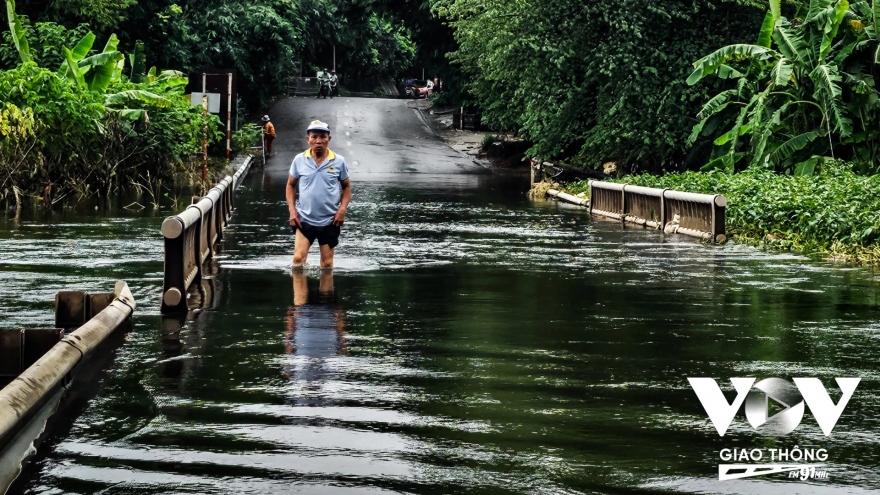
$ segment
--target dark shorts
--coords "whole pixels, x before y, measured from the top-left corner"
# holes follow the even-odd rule
[[[302,227],[291,226],[294,231],[300,230],[307,239],[311,245],[317,238],[319,245],[328,245],[331,249],[336,247],[338,244],[341,227],[330,224],[326,226],[315,226],[302,222]]]

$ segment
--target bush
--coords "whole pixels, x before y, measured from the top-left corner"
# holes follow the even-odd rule
[[[254,150],[250,149],[258,142],[263,131],[262,127],[253,123],[245,123],[239,130],[232,133],[231,140],[232,153],[237,155],[240,154],[251,154]]]
[[[31,62],[7,71],[0,71],[0,94],[5,95],[0,121],[0,132],[4,133],[0,156],[10,178],[0,196],[10,195],[12,185],[30,194],[42,193],[48,188],[55,197],[71,191],[107,193],[118,186],[126,186],[147,176],[154,179],[171,178],[188,157],[201,153],[204,127],[209,129],[208,140],[213,142],[219,139],[219,120],[213,114],[206,117],[185,99],[180,86],[169,86],[161,81],[139,84],[118,80],[111,83],[106,94],[81,88],[68,79],[61,79],[55,72],[41,68]],[[144,95],[148,90],[151,98],[106,106],[107,98],[113,95]],[[145,118],[132,118],[132,112]],[[30,130],[12,132],[23,127]]]

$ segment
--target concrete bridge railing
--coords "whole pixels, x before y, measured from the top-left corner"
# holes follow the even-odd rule
[[[678,233],[714,242],[726,242],[725,218],[727,199],[722,195],[701,194],[593,180],[589,182],[590,192],[590,201],[551,189],[548,194],[567,201],[588,206],[590,213],[656,229],[661,229],[668,233]]]
[[[56,296],[56,325],[63,328],[47,329],[0,329],[0,354],[3,373],[0,377],[7,385],[0,390],[0,455],[0,493],[4,492],[7,486],[17,474],[22,456],[29,455],[34,438],[30,434],[37,436],[43,431],[43,424],[38,424],[54,412],[57,403],[72,378],[88,360],[97,358],[93,351],[129,319],[136,307],[136,303],[126,282],[120,281],[115,283],[114,294],[90,294],[80,291],[61,291]],[[12,443],[22,448],[11,448]],[[74,329],[68,334],[65,329]]]
[[[186,299],[187,289],[202,278],[204,264],[214,253],[214,246],[221,240],[234,206],[234,193],[246,174],[252,160],[249,156],[232,177],[227,176],[209,191],[207,195],[199,199],[179,214],[166,218],[163,222],[161,229],[164,239],[165,263],[161,313],[185,312],[188,310]]]

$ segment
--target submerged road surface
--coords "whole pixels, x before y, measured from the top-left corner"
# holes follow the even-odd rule
[[[5,320],[15,325],[40,327],[51,320],[51,298],[59,288],[101,290],[117,278],[127,280],[139,301],[133,327],[89,401],[74,409],[12,492],[32,494],[391,494],[631,494],[636,493],[867,494],[880,487],[880,387],[875,363],[880,362],[880,289],[869,271],[731,244],[722,247],[593,219],[581,208],[526,199],[527,176],[493,174],[443,145],[403,101],[341,98],[330,100],[297,98],[281,101],[269,112],[278,131],[277,154],[264,169],[254,168],[237,194],[235,211],[208,277],[189,300],[202,308],[178,319],[159,316],[162,262],[159,225],[172,208],[149,211],[106,210],[4,218],[0,227],[0,299]],[[354,192],[332,273],[318,270],[315,248],[305,274],[291,274],[292,237],[284,197],[289,161],[305,147],[305,127],[314,118],[331,123],[333,148],[350,161]],[[822,432],[809,408],[790,435],[772,438],[738,412],[721,438],[689,384],[688,377],[713,377],[732,401],[731,377],[819,377],[836,404],[840,396],[835,377],[862,378],[829,437]],[[770,449],[826,449],[820,466],[791,478],[786,471],[720,482],[719,464],[743,463],[741,451],[760,451],[771,464]]]
[[[317,119],[329,123],[331,131],[331,149],[345,156],[351,169],[353,181],[383,181],[390,180],[401,183],[437,180],[437,177],[426,177],[412,174],[444,175],[477,174],[490,173],[487,169],[474,163],[470,158],[450,148],[432,132],[418,111],[407,105],[408,101],[400,100],[337,97],[333,99],[290,98],[277,103],[270,112],[278,133],[275,144],[277,152],[270,160],[266,172],[274,177],[286,174],[289,165],[294,156],[308,147],[305,138],[305,131],[310,121]]]

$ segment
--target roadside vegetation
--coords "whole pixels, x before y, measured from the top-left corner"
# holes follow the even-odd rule
[[[98,193],[104,195],[129,187],[153,189],[161,182],[167,185],[199,182],[202,170],[202,143],[207,139],[210,152],[218,152],[222,126],[217,118],[191,106],[186,96],[189,76],[204,68],[223,67],[238,70],[242,114],[262,114],[272,98],[285,92],[290,77],[329,67],[335,56],[344,82],[370,87],[375,78],[393,76],[411,66],[417,50],[410,28],[394,11],[419,12],[418,4],[357,3],[331,0],[257,0],[245,3],[228,0],[196,0],[180,2],[166,0],[102,2],[79,0],[39,0],[16,3],[6,0],[9,28],[0,35],[0,199],[19,203],[30,196],[50,205],[62,199]],[[233,136],[233,150],[246,153],[260,133],[247,124]]]

